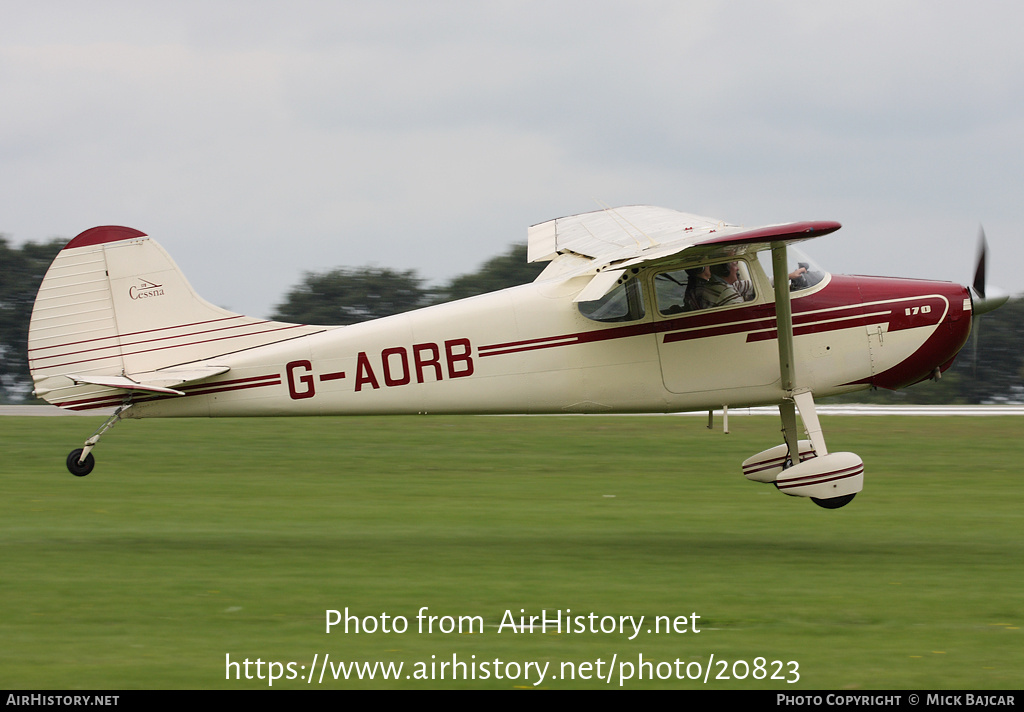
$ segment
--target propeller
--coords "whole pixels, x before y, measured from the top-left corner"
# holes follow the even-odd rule
[[[987,242],[984,231],[983,226],[979,226],[977,255],[975,273],[972,288],[975,295],[972,299],[972,359],[973,369],[976,374],[977,367],[977,346],[979,338],[980,324],[980,316],[1001,306],[1008,301],[1009,295],[1003,295],[987,298],[986,291],[986,276]]]
[[[975,316],[979,316],[1001,306],[1008,301],[1009,295],[1001,295],[990,298],[986,297],[986,275],[987,243],[983,227],[979,227],[977,256],[975,273],[972,288],[976,296],[972,301],[972,309]]]
[[[986,289],[985,290],[986,273],[987,243],[983,227],[979,225],[978,244],[975,275],[972,286],[976,294],[983,300],[985,299]]]

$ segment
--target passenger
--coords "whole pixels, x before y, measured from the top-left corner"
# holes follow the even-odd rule
[[[743,303],[743,299],[733,286],[724,281],[720,276],[712,274],[710,266],[686,269],[688,280],[684,300],[688,311],[695,311],[720,306]]]
[[[733,287],[744,301],[750,301],[754,299],[755,295],[752,280],[739,279],[739,265],[738,261],[732,261],[727,263],[718,264],[711,267],[712,274],[720,277],[727,283]]]

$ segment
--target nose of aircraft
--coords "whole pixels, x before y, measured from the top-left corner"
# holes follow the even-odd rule
[[[986,298],[982,297],[977,297],[973,299],[972,311],[974,317],[978,317],[983,314],[990,312],[1000,307],[1008,301],[1010,295],[1000,295]]]
[[[973,318],[971,294],[966,287],[954,283],[916,280],[857,278],[863,304],[890,305],[888,330],[874,334],[869,330],[869,347],[872,351],[872,364],[878,369],[871,378],[872,385],[889,389],[899,389],[933,377],[938,369],[941,373],[951,366],[957,354],[967,341]]]

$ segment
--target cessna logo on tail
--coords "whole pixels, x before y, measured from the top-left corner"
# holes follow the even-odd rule
[[[162,296],[164,295],[164,291],[161,285],[139,278],[140,285],[133,285],[129,290],[129,295],[131,299],[136,300]]]

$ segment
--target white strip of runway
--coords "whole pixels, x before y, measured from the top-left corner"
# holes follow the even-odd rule
[[[816,408],[819,415],[858,416],[1024,416],[1024,404],[1012,405],[893,405],[855,404],[830,405],[817,403]],[[88,411],[69,411],[49,405],[9,405],[0,407],[0,415],[25,416],[110,416],[114,409],[99,409]],[[773,406],[762,407],[730,407],[728,411],[729,416],[778,416],[778,408]],[[675,413],[668,415],[681,416],[700,416],[707,417],[707,411]],[[719,409],[714,412],[720,416],[723,411]]]

